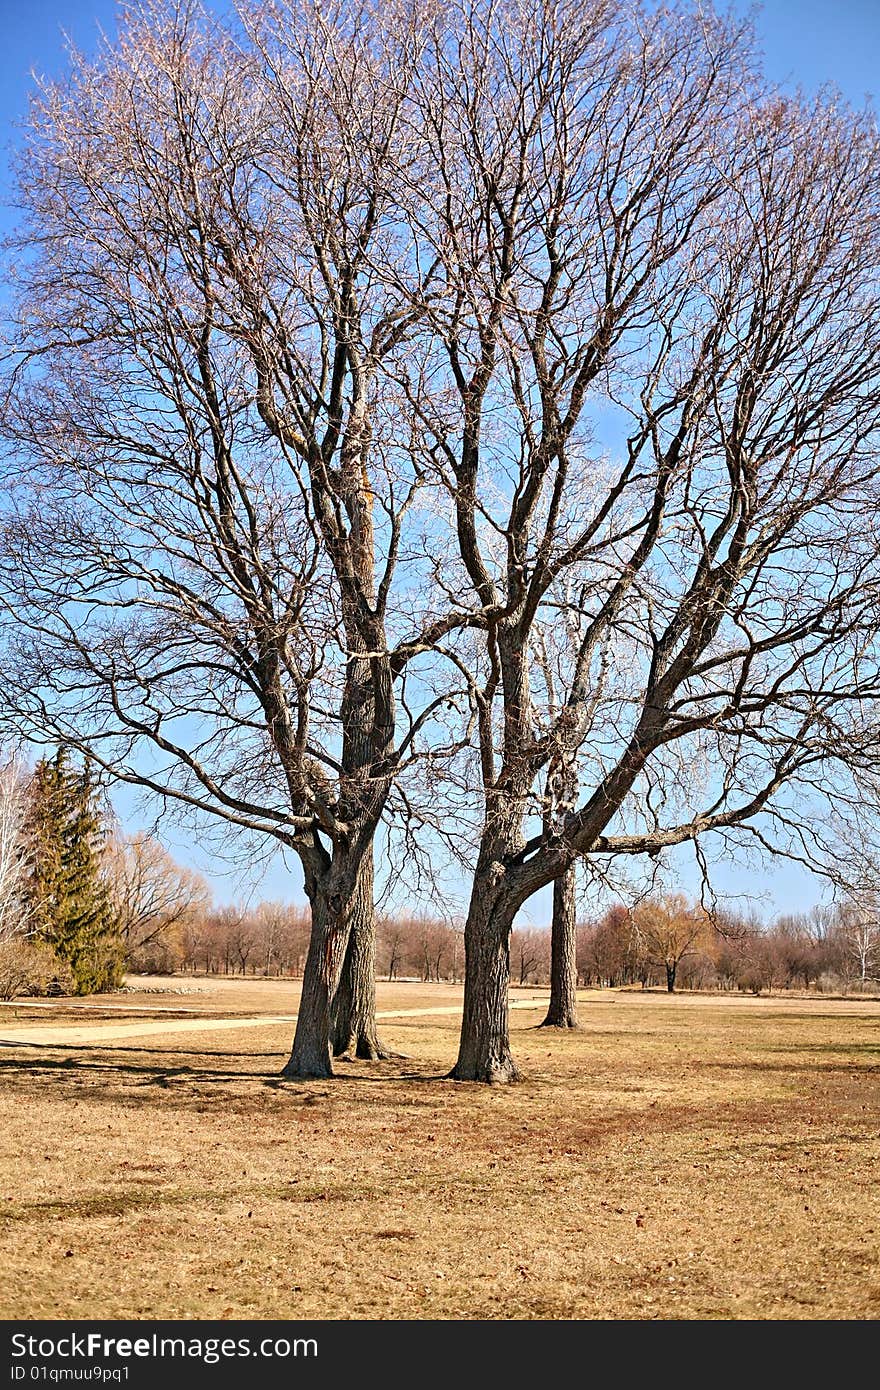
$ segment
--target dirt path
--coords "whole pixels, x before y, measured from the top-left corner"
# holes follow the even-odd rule
[[[197,1005],[164,1005],[146,1006],[105,1003],[89,1005],[65,999],[63,1006],[66,1012],[104,1015],[108,1013],[117,1012],[128,1014],[200,1013],[204,1010]],[[27,1000],[20,999],[0,1001],[0,1008],[36,1010],[42,1009],[58,1011],[59,1006],[56,1001],[36,1000],[28,998]]]
[[[279,1017],[263,1016],[256,1018],[210,1018],[178,1020],[158,1020],[151,1022],[120,1024],[61,1027],[28,1027],[6,1028],[0,1025],[0,1047],[7,1045],[26,1046],[78,1045],[99,1046],[119,1040],[178,1033],[211,1032],[226,1029],[264,1027],[293,1022],[290,1016]]]
[[[37,1047],[62,1045],[99,1046],[120,1040],[180,1033],[213,1032],[225,1029],[269,1027],[296,1022],[296,1015],[242,1018],[214,1018],[163,1020],[139,1023],[63,1027],[23,1026],[8,1028],[0,1024],[0,1046],[24,1046]],[[377,1019],[387,1019],[411,1016],[456,1015],[461,1013],[461,1005],[377,1011]],[[547,1006],[549,999],[510,1000],[509,1008],[541,1009]]]

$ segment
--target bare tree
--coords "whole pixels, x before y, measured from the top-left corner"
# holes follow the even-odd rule
[[[9,491],[2,561],[7,718],[32,732],[87,750],[100,766],[183,812],[207,813],[247,836],[268,835],[295,852],[302,866],[313,928],[288,1075],[330,1075],[330,1010],[354,922],[361,1016],[373,1020],[367,1050],[376,1053],[368,859],[395,773],[415,756],[444,700],[441,692],[406,682],[410,667],[452,620],[431,612],[417,583],[397,583],[404,522],[421,485],[396,437],[397,376],[383,367],[403,346],[424,271],[400,252],[392,172],[402,159],[400,113],[418,43],[418,13],[390,4],[378,14],[343,5],[281,4],[242,11],[247,37],[236,42],[194,3],[149,2],[125,13],[120,36],[91,64],[72,54],[72,75],[37,94],[20,178],[28,220],[19,241],[18,302],[4,409]],[[406,286],[374,268],[379,254]]]
[[[102,875],[108,884],[115,915],[123,938],[127,960],[137,965],[163,945],[170,950],[174,938],[189,918],[204,916],[210,906],[211,895],[205,880],[198,874],[179,865],[158,841],[142,832],[129,837],[119,834],[110,840],[103,853]]]
[[[382,918],[378,926],[377,938],[382,957],[385,963],[384,971],[389,981],[397,978],[406,953],[407,937],[407,922],[399,917],[391,916]]]
[[[89,751],[100,765],[172,803],[276,839],[300,857],[313,923],[289,1075],[331,1074],[331,1028],[351,1043],[351,1019],[330,1019],[350,940],[353,991],[371,998],[368,867],[378,821],[406,800],[414,766],[449,772],[448,795],[467,820],[478,785],[482,806],[465,940],[465,1002],[456,1078],[505,1081],[516,1075],[506,1026],[511,926],[524,902],[584,858],[590,872],[690,841],[702,863],[707,837],[828,861],[824,802],[877,804],[877,443],[880,355],[877,268],[880,163],[874,124],[822,96],[812,107],[766,94],[754,76],[749,25],[698,11],[641,10],[620,0],[360,5],[285,3],[243,8],[240,42],[194,6],[155,3],[128,13],[119,43],[38,98],[20,184],[30,220],[20,241],[19,305],[4,408],[10,494],[0,576],[9,629],[4,704],[17,726]],[[470,707],[459,722],[456,689],[465,687]]]
[[[28,864],[22,841],[22,835],[25,813],[25,777],[22,765],[18,758],[12,756],[0,764],[0,940],[4,941],[27,934],[27,915],[23,891],[28,869]]]
[[[258,934],[252,914],[246,911],[232,908],[228,910],[225,935],[233,963],[233,971],[239,967],[242,976],[246,976],[248,963],[255,955],[258,942]]]
[[[455,956],[457,940],[455,929],[448,921],[425,915],[416,920],[410,919],[408,924],[411,934],[408,953],[414,971],[418,971],[425,982],[438,982],[453,977],[455,966]]]
[[[179,942],[180,948],[179,965],[183,971],[194,974],[198,971],[199,957],[203,953],[206,937],[206,925],[203,921],[186,922],[181,929]]]
[[[307,958],[310,935],[310,915],[308,911],[294,905],[287,907],[280,948],[282,969],[284,973],[302,976]]]
[[[833,816],[833,827],[837,837],[836,852],[840,863],[846,866],[845,882],[835,904],[814,909],[810,916],[811,934],[827,948],[831,948],[833,960],[824,962],[846,979],[858,978],[862,986],[880,973],[880,859],[877,834],[870,815],[871,805],[845,804]]]
[[[579,976],[588,983],[594,982],[600,986],[615,986],[632,982],[636,979],[637,963],[631,915],[623,905],[611,906],[599,919],[582,924],[578,934],[578,960]]]
[[[878,561],[875,526],[880,352],[877,273],[880,150],[873,122],[822,96],[811,106],[763,93],[752,75],[749,26],[698,12],[504,1],[447,6],[433,30],[412,137],[425,152],[410,214],[422,261],[440,264],[425,345],[408,397],[424,426],[418,442],[446,493],[458,564],[446,567],[445,587],[471,619],[450,657],[468,672],[484,812],[466,932],[465,1008],[455,1078],[505,1082],[515,1075],[507,1028],[510,928],[523,902],[566,872],[575,857],[660,856],[667,847],[715,836],[822,862],[824,797],[877,799]],[[554,825],[547,815],[547,773],[569,761],[577,767],[579,802]],[[417,394],[429,371],[434,393]]]
[[[26,777],[20,760],[14,756],[6,759],[0,766],[0,999],[7,1000],[50,974],[53,961],[52,953],[48,948],[33,941],[33,928],[29,921],[25,891],[28,863],[22,839],[26,800]]]
[[[539,929],[519,929],[514,930],[511,935],[511,954],[514,972],[519,985],[523,986],[530,982],[541,983],[546,982],[547,948],[549,943],[546,932]]]
[[[848,966],[847,974],[855,973],[862,987],[880,971],[880,906],[863,895],[861,900],[842,905],[838,915],[836,933],[844,948],[844,967]]]
[[[274,972],[279,974],[284,967],[287,941],[291,926],[291,908],[285,903],[274,901],[262,901],[253,912],[253,922],[256,939],[256,950],[260,958],[260,967],[264,975],[268,977]]]
[[[664,971],[667,992],[674,993],[679,967],[694,951],[697,942],[709,932],[710,923],[703,908],[691,906],[682,894],[670,894],[652,899],[638,905],[631,917],[638,947],[648,963]]]

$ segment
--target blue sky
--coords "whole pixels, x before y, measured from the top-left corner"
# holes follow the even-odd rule
[[[754,10],[768,75],[776,82],[813,91],[828,81],[837,85],[846,98],[860,106],[867,97],[880,95],[880,0],[768,0]],[[51,75],[64,68],[64,31],[87,53],[95,47],[100,27],[112,35],[118,6],[111,0],[0,0],[0,126],[3,132],[0,159],[0,228],[8,227],[14,216],[10,207],[9,156],[16,139],[15,125],[26,112],[31,69]],[[207,873],[220,900],[249,894],[300,899],[299,875],[294,865],[284,866],[276,856],[259,875],[231,864],[224,873],[211,844],[200,845],[163,825],[162,838],[180,859]],[[746,877],[764,912],[806,909],[819,899],[820,885],[803,871],[785,866],[763,877],[750,871]],[[718,883],[724,892],[741,892],[741,875],[729,868],[719,870]],[[529,905],[528,917],[536,923],[549,919],[549,898],[542,894]],[[133,827],[146,822],[126,796],[118,799],[119,810]],[[732,9],[743,14],[754,7],[737,0]]]
[[[768,0],[756,9],[758,31],[765,54],[767,71],[774,80],[814,90],[826,81],[835,82],[848,99],[860,105],[868,94],[878,95],[880,88],[880,0]],[[4,132],[3,160],[0,166],[0,204],[7,201],[8,179],[7,151],[14,125],[26,110],[31,68],[53,75],[64,63],[63,31],[68,32],[77,46],[88,52],[94,47],[100,27],[113,34],[117,7],[114,0],[0,0],[0,124]],[[731,8],[745,14],[752,6],[740,0]]]

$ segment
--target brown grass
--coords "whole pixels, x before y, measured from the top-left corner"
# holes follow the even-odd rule
[[[458,1021],[454,1015],[401,1016],[383,1021],[383,1035],[408,1061],[340,1063],[333,1083],[285,1083],[277,1077],[292,1031],[287,1024],[83,1046],[1,1047],[0,1198],[2,1253],[0,1316],[7,1318],[149,1317],[364,1318],[873,1318],[880,1314],[880,1131],[880,1005],[871,1002],[681,996],[605,991],[584,994],[582,1032],[564,1036],[537,1030],[541,1009],[511,1012],[514,1045],[525,1079],[514,1088],[490,1089],[442,1080],[455,1055]],[[141,1008],[196,1008],[208,1015],[286,1014],[296,1007],[289,984],[195,982],[193,994],[127,994],[108,1002]],[[382,985],[380,1010],[455,1006],[461,993],[446,987]],[[63,1022],[82,1027],[83,1008],[61,1004],[57,1010],[3,1010],[0,1029]]]

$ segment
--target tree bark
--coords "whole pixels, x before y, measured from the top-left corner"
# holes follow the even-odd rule
[[[503,1084],[516,1080],[518,1076],[510,1050],[508,1026],[508,995],[510,972],[510,936],[514,914],[505,910],[490,872],[480,870],[479,866],[474,878],[470,908],[465,927],[465,979],[463,1015],[458,1059],[450,1075],[453,1079]]]
[[[550,1000],[547,1014],[541,1026],[574,1029],[579,1027],[577,999],[576,926],[576,871],[573,863],[555,880],[553,888],[553,915],[551,933],[551,975]]]
[[[282,1075],[300,1079],[320,1079],[333,1077],[330,1040],[331,1002],[338,986],[351,926],[352,892],[327,891],[327,887],[312,884],[309,894],[312,911],[312,926],[308,953],[304,970],[301,998],[292,1050]]]
[[[675,990],[675,986],[677,969],[677,962],[671,964],[667,962],[665,966],[667,983],[667,991],[672,994]]]
[[[370,846],[358,876],[351,912],[351,926],[339,984],[331,1004],[330,1023],[330,1045],[333,1056],[349,1056],[374,1060],[399,1056],[385,1047],[378,1036],[375,1011],[375,939],[373,850]]]

